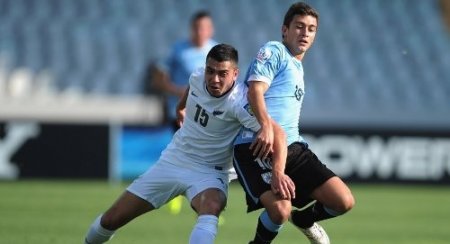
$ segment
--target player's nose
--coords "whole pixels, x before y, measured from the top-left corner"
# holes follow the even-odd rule
[[[218,74],[214,74],[214,76],[213,74],[210,80],[212,83],[216,83],[220,82],[219,75]]]

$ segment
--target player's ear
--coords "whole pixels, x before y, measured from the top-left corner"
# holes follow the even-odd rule
[[[284,39],[286,35],[285,33],[287,32],[288,28],[287,26],[283,25],[282,26],[281,31],[282,35],[282,39]]]
[[[239,68],[235,68],[234,71],[234,80],[236,81],[239,75]]]

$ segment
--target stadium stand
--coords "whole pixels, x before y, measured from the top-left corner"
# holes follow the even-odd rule
[[[284,12],[292,1],[267,0],[263,1],[243,0],[217,1],[198,0],[192,1],[159,0],[0,0],[0,90],[5,88],[16,70],[28,70],[33,84],[38,83],[35,78],[46,71],[53,81],[53,88],[60,93],[75,92],[95,94],[143,95],[143,75],[149,62],[166,56],[171,42],[188,34],[179,25],[187,25],[189,16],[198,9],[209,9],[214,17],[216,25],[216,39],[236,46],[240,52],[242,72],[260,46],[267,41],[280,39],[280,27]],[[305,59],[307,93],[302,120],[305,126],[311,125],[333,127],[373,126],[379,128],[401,126],[408,122],[413,128],[450,128],[450,36],[443,19],[440,0],[398,0],[394,1],[378,0],[363,1],[355,0],[342,0],[338,1],[316,0],[310,3],[318,9],[321,15],[319,32],[315,44]]]

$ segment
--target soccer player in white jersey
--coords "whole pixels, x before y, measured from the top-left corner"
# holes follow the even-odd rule
[[[167,122],[171,127],[174,133],[179,129],[176,116],[176,107],[185,90],[188,85],[190,75],[198,68],[204,66],[206,56],[212,47],[218,44],[213,38],[214,32],[214,26],[213,19],[208,11],[200,10],[192,15],[190,23],[190,34],[189,38],[180,40],[174,43],[171,49],[169,57],[163,62],[158,62],[154,70],[152,82],[155,88],[165,94]],[[178,214],[181,210],[182,196],[173,199],[168,205],[169,211],[174,214]]]
[[[244,131],[237,138],[234,153],[234,163],[239,179],[247,194],[248,211],[264,207],[259,219],[255,237],[251,244],[270,243],[274,239],[282,225],[288,219],[304,233],[311,243],[329,244],[329,239],[323,228],[315,222],[335,217],[348,211],[354,206],[354,199],[351,192],[344,182],[323,164],[310,149],[299,133],[299,122],[300,112],[305,92],[304,85],[302,59],[314,40],[318,26],[318,12],[303,2],[292,4],[286,13],[282,27],[282,42],[272,41],[265,44],[260,50],[248,69],[245,80],[249,87],[248,96],[249,103],[262,128],[258,133]],[[269,183],[279,177],[272,172],[271,179],[266,175],[271,171],[270,164],[255,164],[254,161],[260,161],[249,152],[248,146],[256,137],[256,143],[261,142],[270,142],[274,136],[271,127],[270,118],[276,121],[286,132],[288,143],[288,154],[285,173],[294,181],[296,190],[295,199],[284,199],[271,190]],[[302,211],[296,210],[291,211],[292,205],[299,210],[315,200],[314,203]],[[253,138],[248,134],[254,134]]]
[[[171,142],[163,152],[157,163],[132,183],[113,205],[93,222],[85,238],[85,243],[95,244],[107,242],[116,230],[140,215],[159,208],[178,195],[184,195],[198,215],[197,221],[191,233],[189,243],[194,244],[210,244],[214,242],[217,231],[218,217],[226,205],[229,176],[229,171],[232,167],[232,148],[233,141],[242,125],[256,132],[260,127],[256,119],[247,108],[246,87],[243,83],[239,85],[236,81],[238,74],[238,53],[234,47],[224,44],[220,44],[213,47],[206,57],[206,68],[198,70],[191,75],[188,87],[178,106],[179,121],[184,123],[175,134]],[[274,141],[273,161],[277,164],[284,165],[287,154],[286,138],[282,129],[274,123],[274,133],[281,135]],[[294,190],[293,182],[286,176],[283,182],[276,186],[285,197],[289,197]],[[264,154],[267,152],[258,150],[253,153]]]

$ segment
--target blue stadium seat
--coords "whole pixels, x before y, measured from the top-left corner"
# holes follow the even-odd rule
[[[236,46],[240,53],[241,79],[249,63],[261,45],[270,40],[279,40],[282,21],[286,8],[292,1],[267,0],[256,3],[250,0],[210,1],[206,0],[181,1],[171,0],[107,0],[0,0],[0,52],[9,56],[9,65],[13,68],[25,66],[36,72],[47,68],[55,75],[58,86],[62,91],[74,87],[82,91],[103,94],[108,93],[122,95],[143,93],[141,75],[145,70],[148,60],[159,60],[166,57],[174,41],[188,35],[188,22],[191,14],[200,9],[207,9],[212,13],[216,27],[216,40]],[[344,111],[367,111],[389,107],[400,111],[429,110],[447,110],[450,103],[450,54],[450,36],[441,20],[438,0],[398,0],[394,1],[378,0],[365,1],[355,0],[330,1],[326,0],[316,0],[311,2],[320,12],[320,24],[316,42],[304,60],[307,94],[304,109],[310,111],[332,108]]]

